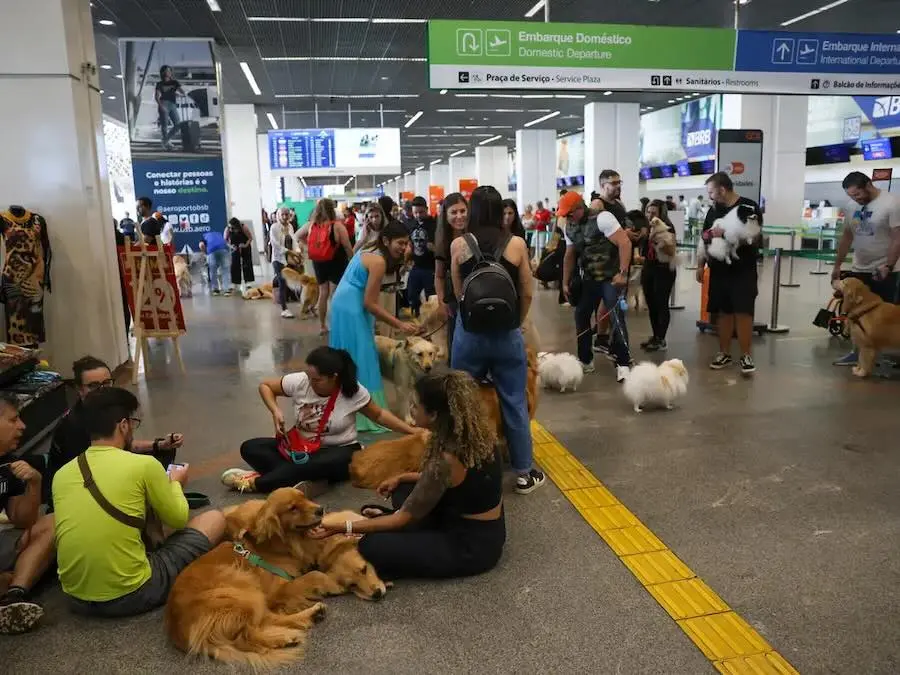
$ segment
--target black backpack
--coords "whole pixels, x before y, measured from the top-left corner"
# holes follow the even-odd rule
[[[463,282],[462,295],[458,302],[464,329],[474,333],[485,333],[512,330],[521,326],[517,285],[507,270],[500,262],[503,254],[512,237],[509,233],[501,240],[493,256],[487,256],[482,253],[475,237],[471,234],[465,234],[465,240],[475,261],[474,269],[466,277]]]

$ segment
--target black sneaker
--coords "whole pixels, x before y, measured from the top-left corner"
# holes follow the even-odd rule
[[[593,343],[593,351],[596,353],[609,354],[609,335],[603,335],[601,336],[595,336]]]
[[[655,346],[657,342],[657,338],[654,336],[639,344],[640,348],[646,351],[653,351]]]
[[[517,476],[515,489],[516,493],[523,495],[529,494],[543,485],[546,480],[545,475],[540,471],[536,469],[531,469],[529,473]]]
[[[27,632],[38,624],[44,615],[44,611],[40,604],[28,600],[22,590],[14,589],[6,593],[0,600],[0,634],[18,634]]]
[[[751,355],[745,353],[739,360],[739,365],[742,375],[749,375],[755,372],[756,368],[755,364]]]
[[[667,351],[667,344],[666,340],[662,339],[657,341],[655,347],[655,351],[659,351],[663,352]]]
[[[710,364],[710,368],[714,370],[719,370],[727,367],[732,364],[732,358],[730,355],[723,352],[719,352]]]

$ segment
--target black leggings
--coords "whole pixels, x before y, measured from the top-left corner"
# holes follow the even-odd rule
[[[504,515],[493,521],[480,521],[454,517],[442,518],[432,515],[399,531],[383,532],[365,535],[359,542],[359,552],[375,568],[381,579],[392,580],[404,578],[453,578],[477,575],[488,571],[495,567],[501,556],[506,537]],[[402,483],[392,495],[392,506],[398,510],[414,488],[415,483]]]
[[[670,319],[669,301],[676,277],[676,272],[665,265],[647,261],[643,268],[641,278],[642,289],[647,303],[650,321],[654,337],[661,340],[665,339],[669,327]]]
[[[231,252],[231,284],[238,285],[242,283],[242,274],[244,282],[252,282],[255,280],[252,260],[252,250],[248,247]]]
[[[349,477],[349,466],[353,453],[361,448],[359,443],[342,446],[324,446],[318,451],[309,455],[309,460],[304,464],[295,464],[283,458],[277,448],[276,438],[255,438],[244,442],[240,449],[241,457],[260,475],[255,482],[257,491],[267,493],[282,487],[291,487],[302,481],[315,481],[326,480],[332,483],[346,481]]]

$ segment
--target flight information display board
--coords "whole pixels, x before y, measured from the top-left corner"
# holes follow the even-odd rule
[[[326,169],[335,168],[335,131],[328,129],[304,129],[302,130],[273,130],[268,132],[268,136],[270,152],[270,164],[272,169]]]
[[[353,175],[357,173],[369,173],[374,174],[399,172],[401,164],[400,133],[397,128],[338,128],[334,129],[303,129],[269,130],[268,137],[270,167],[273,171],[305,176]]]

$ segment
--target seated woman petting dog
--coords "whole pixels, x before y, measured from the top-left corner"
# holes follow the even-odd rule
[[[377,403],[367,389],[358,381],[356,365],[346,351],[323,346],[308,353],[305,371],[265,380],[259,385],[259,393],[273,420],[276,437],[250,439],[243,443],[240,450],[242,458],[252,467],[252,471],[236,468],[226,470],[221,477],[222,483],[235,491],[268,493],[278,488],[295,486],[312,499],[327,490],[328,484],[348,480],[351,455],[361,447],[357,440],[355,417],[358,412],[376,423],[401,434],[413,434],[418,432]],[[292,399],[296,423],[289,433],[277,400],[280,396]]]
[[[377,505],[363,506],[361,520],[347,520],[340,514],[326,515],[320,527],[309,536],[322,537],[340,533],[366,535],[359,541],[359,552],[375,569],[380,578],[388,580],[403,578],[452,578],[481,574],[495,567],[501,556],[506,537],[502,495],[502,464],[496,448],[496,433],[490,421],[479,406],[471,404],[479,398],[478,383],[469,375],[459,370],[423,376],[416,384],[416,423],[431,431],[420,472],[400,475],[385,481],[377,490],[384,497],[390,496],[393,510]]]
[[[376,242],[353,256],[333,297],[329,344],[332,348],[347,350],[357,365],[360,380],[378,406],[385,406],[385,398],[378,353],[375,345],[374,328],[376,318],[409,335],[419,332],[417,324],[402,322],[382,306],[380,295],[385,275],[396,270],[404,260],[409,243],[409,235],[405,227],[397,221],[390,221],[383,228]],[[385,431],[367,415],[357,416],[356,430],[378,433]]]

